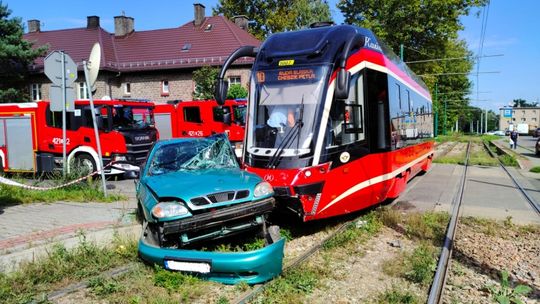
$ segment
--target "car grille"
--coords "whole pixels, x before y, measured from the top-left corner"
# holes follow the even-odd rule
[[[212,204],[226,202],[246,198],[249,196],[249,190],[241,190],[239,191],[233,191],[219,192],[206,195],[207,196],[198,197],[191,199],[191,203],[197,206],[202,206]]]

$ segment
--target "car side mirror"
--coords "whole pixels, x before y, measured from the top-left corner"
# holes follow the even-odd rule
[[[345,100],[348,98],[349,94],[350,82],[351,74],[350,72],[345,70],[346,69],[342,69],[338,72],[335,82],[336,80],[335,93],[335,98],[341,100]]]

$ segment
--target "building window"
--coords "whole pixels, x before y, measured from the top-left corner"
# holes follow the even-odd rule
[[[169,90],[169,84],[168,80],[163,80],[161,83],[161,96],[169,96],[170,91]]]
[[[130,95],[131,93],[131,83],[127,82],[125,83],[124,84],[124,95]]]
[[[516,118],[512,118],[512,121],[516,121]]]
[[[536,122],[538,120],[536,118],[532,118],[532,121]]]
[[[42,99],[41,88],[41,84],[32,84],[31,87],[31,92],[32,100],[35,101],[39,101]]]
[[[524,122],[526,121],[526,118],[522,118],[521,121]]]
[[[89,91],[87,87],[86,82],[79,82],[78,99],[89,99],[90,93],[89,95]]]
[[[231,76],[227,79],[229,79],[229,84],[231,87],[234,83],[235,84],[241,85],[241,76]]]

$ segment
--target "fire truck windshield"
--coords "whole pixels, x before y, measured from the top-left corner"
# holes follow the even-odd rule
[[[119,106],[114,106],[112,109],[113,115],[113,129],[121,130],[136,129],[143,129],[154,124],[152,112],[150,108],[146,107]]]
[[[299,66],[283,68],[272,70],[261,70],[254,73],[252,84],[252,99],[254,103],[250,107],[250,117],[247,135],[247,151],[255,155],[284,157],[304,155],[310,153],[313,149],[316,124],[318,113],[322,107],[322,99],[329,67],[330,66],[311,66],[307,67]]]
[[[247,110],[246,106],[244,105],[239,105],[237,106],[233,106],[234,121],[239,125],[245,125],[245,121]]]

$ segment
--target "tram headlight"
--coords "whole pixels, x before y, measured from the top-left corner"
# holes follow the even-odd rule
[[[254,190],[254,192],[253,194],[255,198],[262,197],[262,196],[273,195],[274,194],[273,187],[267,182],[262,182],[258,184],[257,184]]]

